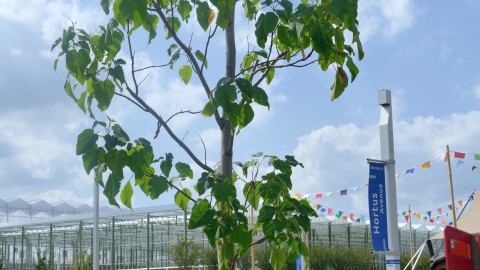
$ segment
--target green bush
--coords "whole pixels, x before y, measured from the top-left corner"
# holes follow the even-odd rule
[[[420,256],[421,256],[416,265],[415,269],[420,270],[426,270],[430,269],[430,257],[427,253],[423,252]],[[400,261],[401,265],[401,269],[404,269],[405,267],[411,259],[409,252],[405,252],[401,254]],[[415,260],[405,269],[410,270],[411,270],[414,262],[415,262]]]
[[[3,270],[4,268],[4,254],[3,249],[0,249],[0,270]]]
[[[170,258],[180,270],[189,270],[193,269],[201,263],[202,257],[202,253],[203,247],[200,245],[192,241],[184,241],[182,240],[171,246],[168,253]]]
[[[257,267],[261,269],[262,270],[273,270],[273,268],[269,262],[272,250],[271,247],[267,246],[260,246],[255,249],[255,255],[256,263]],[[296,265],[295,261],[293,262],[289,262],[287,261],[282,269],[285,270],[296,270]],[[314,269],[316,268],[311,268]]]
[[[236,266],[241,270],[250,270],[251,268],[251,251],[249,248],[248,251],[242,256],[237,258]]]
[[[315,270],[344,269],[354,270],[373,269],[374,265],[373,257],[368,247],[349,247],[345,245],[336,245],[330,248],[329,246],[322,244],[316,244],[311,247],[310,252],[310,268]]]
[[[218,264],[217,251],[209,246],[203,249],[203,257],[201,261],[201,264],[205,266],[206,266],[207,270],[218,270]]]
[[[92,256],[87,254],[86,251],[79,251],[77,255],[76,257],[75,255],[74,261],[71,267],[72,270],[92,270],[93,268],[93,258]]]
[[[50,270],[48,261],[46,256],[46,252],[45,251],[43,255],[39,252],[41,251],[37,251],[37,260],[36,262],[35,260],[33,265],[35,270]]]

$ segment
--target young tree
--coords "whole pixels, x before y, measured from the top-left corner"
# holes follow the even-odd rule
[[[52,45],[52,50],[59,46],[59,54],[53,65],[56,70],[59,58],[65,57],[67,74],[64,90],[94,121],[93,127],[79,133],[76,154],[82,156],[84,168],[89,175],[92,170],[110,203],[119,207],[116,198],[118,194],[122,203],[130,209],[133,190],[131,180],[124,181],[124,172],[131,171],[135,179],[134,184],[139,186],[146,196],[155,199],[168,190],[176,190],[175,203],[185,210],[189,202],[194,202],[188,226],[192,229],[202,227],[212,246],[217,246],[220,269],[234,269],[237,256],[242,255],[253,245],[266,241],[272,246],[270,262],[275,269],[281,269],[287,260],[293,261],[299,252],[308,257],[307,248],[301,240],[301,233],[310,229],[310,217],[317,215],[306,200],[294,200],[289,193],[292,187],[291,176],[293,167],[302,165],[292,155],[282,158],[257,154],[252,161],[234,163],[241,168],[242,174],[235,174],[233,158],[235,136],[254,119],[253,103],[270,108],[268,96],[261,86],[262,82],[271,83],[277,70],[316,64],[326,71],[330,66],[335,70],[330,99],[337,99],[349,84],[348,68],[352,82],[358,73],[353,57],[356,49],[359,60],[363,58],[357,19],[357,0],[303,0],[299,1],[277,0],[243,0],[241,4],[234,0],[101,0],[100,5],[110,20],[95,33],[89,33],[72,25],[63,31],[62,36]],[[159,114],[143,96],[143,78],[138,78],[140,71],[163,67],[178,68],[180,78],[188,85],[193,74],[198,78],[208,100],[200,113],[205,117],[212,117],[221,133],[221,149],[218,168],[208,167],[169,126],[169,120],[179,113],[197,113],[193,110],[181,111],[168,118]],[[114,97],[127,100],[158,121],[157,135],[161,127],[203,171],[196,181],[195,187],[197,195],[178,184],[179,180],[194,179],[193,171],[186,162],[173,162],[173,154],[157,157],[149,140],[142,138],[132,141],[118,123],[98,121],[95,115],[101,113],[92,105],[96,103],[99,111],[107,111]],[[167,48],[165,55],[169,60],[165,65],[142,67],[136,65],[132,39],[141,28],[148,34],[148,44]],[[256,45],[260,50],[248,50],[240,64],[236,63],[235,19],[241,13],[255,28]],[[190,37],[183,39],[181,26],[187,23],[197,24],[208,33],[201,47],[193,47]],[[206,77],[209,59],[222,57],[226,54],[224,75],[218,74],[213,82]],[[209,47],[211,40],[217,38],[220,32],[224,33],[225,51],[211,54]],[[246,213],[249,207],[259,211],[258,221],[253,228],[249,228]],[[269,160],[272,169],[262,177],[258,175],[259,166],[265,158]],[[243,181],[243,196],[238,196],[235,184],[239,178]],[[260,229],[265,236],[254,243],[252,238]],[[123,59],[118,55],[123,47],[129,59]],[[163,27],[166,36],[159,38],[156,32]],[[352,36],[351,44],[345,43],[345,36]],[[187,64],[176,67],[180,60]],[[235,11],[244,8],[242,13]],[[99,134],[98,129],[106,130]]]

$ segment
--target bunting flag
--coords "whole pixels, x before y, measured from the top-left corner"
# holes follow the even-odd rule
[[[427,214],[430,219],[431,217],[431,211],[427,211]]]
[[[404,217],[407,222],[408,222],[410,216],[409,215],[405,215]]]
[[[333,192],[329,192],[325,194],[327,195],[325,196],[329,196],[329,197],[333,195]]]
[[[347,195],[347,190],[345,189],[346,190],[341,190],[340,193],[341,196]]]
[[[396,179],[399,179],[401,174],[402,173],[396,173],[395,176]]]
[[[413,174],[414,170],[414,168],[412,168],[407,170],[406,169],[405,174],[410,174],[408,173]]]
[[[457,162],[457,167],[458,167],[464,163],[464,161],[459,159]]]
[[[347,216],[343,216],[342,219],[345,221],[347,221]]]
[[[452,209],[452,205],[448,205],[448,207],[451,211]]]
[[[476,166],[472,166],[472,171],[476,169],[477,167]]]
[[[294,194],[293,198],[294,197],[296,199],[300,199],[301,198],[301,194]]]
[[[309,194],[304,194],[304,199],[308,199],[311,195]]]
[[[423,163],[421,166],[422,169],[426,169],[431,167],[430,161],[426,161],[428,162]]]
[[[419,213],[415,213],[415,215],[419,221],[421,218],[421,214]]]
[[[466,153],[460,152],[454,152],[454,158],[465,159]]]
[[[353,220],[354,214],[352,213],[350,213],[349,216],[351,220]]]
[[[317,193],[315,196],[316,199],[318,199],[322,198],[322,194],[321,193]]]
[[[326,210],[326,208],[323,208],[320,210],[323,214]]]
[[[463,202],[461,199],[459,202],[458,200],[458,203],[461,207],[463,203]]]
[[[442,208],[438,208],[437,211],[440,213],[438,214],[442,214]]]
[[[480,154],[474,154],[474,159],[476,160],[480,160]]]
[[[329,208],[328,209],[328,215],[333,215],[333,209]]]

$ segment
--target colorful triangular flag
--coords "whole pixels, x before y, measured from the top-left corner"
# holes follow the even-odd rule
[[[464,161],[459,159],[457,162],[457,167],[459,167],[462,163],[463,165]]]
[[[301,198],[301,194],[294,194],[293,198],[294,197],[296,199],[300,199]]]
[[[442,214],[442,208],[438,208],[437,211],[440,213],[438,214]]]
[[[427,211],[427,214],[430,219],[431,217],[431,211]]]
[[[409,215],[405,215],[404,217],[407,222],[408,222],[410,216]]]
[[[466,154],[462,152],[454,152],[454,158],[464,159]]]
[[[347,190],[346,189],[344,190],[340,190],[340,195],[345,196],[343,195],[347,195]]]
[[[474,157],[475,160],[480,160],[480,154],[476,154],[475,152]]]
[[[322,194],[321,193],[317,193],[316,195],[315,193],[315,198],[317,199],[322,198]]]
[[[431,167],[430,161],[426,161],[428,162],[423,163],[421,166],[422,169],[426,169]]]
[[[405,174],[413,173],[414,172],[414,168],[412,168],[407,170],[406,169]]]

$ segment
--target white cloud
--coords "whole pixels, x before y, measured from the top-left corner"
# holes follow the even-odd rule
[[[399,121],[394,124],[394,134],[396,161],[396,172],[403,172],[411,168],[416,168],[414,174],[402,175],[397,184],[397,193],[400,208],[410,204],[414,205],[418,211],[429,210],[428,207],[442,206],[449,192],[448,177],[445,163],[435,158],[445,150],[445,146],[449,143],[451,151],[470,152],[478,152],[478,138],[480,134],[480,126],[473,124],[480,119],[480,111],[472,111],[464,114],[453,114],[446,118],[428,117],[417,117],[409,121]],[[346,125],[336,126],[326,126],[313,131],[299,138],[294,154],[297,159],[304,164],[305,169],[296,169],[293,175],[294,181],[294,193],[308,194],[336,191],[361,185],[368,182],[366,158],[379,158],[380,153],[379,146],[378,125],[358,126],[351,123]],[[366,192],[364,188],[357,191],[351,191],[352,195],[343,197],[337,196],[333,199],[322,199],[318,203],[334,208],[366,214]],[[454,174],[456,194],[460,198],[480,186],[468,164],[464,167],[453,168]],[[421,170],[420,165],[431,159],[432,168],[426,170]],[[475,162],[472,157],[466,160],[467,164]]]
[[[363,0],[359,2],[359,15],[360,29],[362,40],[365,42],[379,33],[384,37],[391,39],[395,38],[399,34],[405,31],[413,25],[415,17],[415,7],[412,0]]]
[[[473,92],[474,97],[479,101],[480,101],[480,84],[478,84],[478,85],[474,87]]]
[[[80,4],[78,0],[65,1],[59,0],[50,1],[44,0],[29,0],[25,1],[0,1],[0,17],[4,19],[15,21],[29,26],[33,28],[40,28],[41,34],[44,41],[50,44],[61,34],[61,30],[68,27],[72,22],[77,23],[76,27],[85,28],[90,31],[100,23],[106,16],[101,16],[103,12],[101,8],[97,5],[93,7],[86,7]]]

